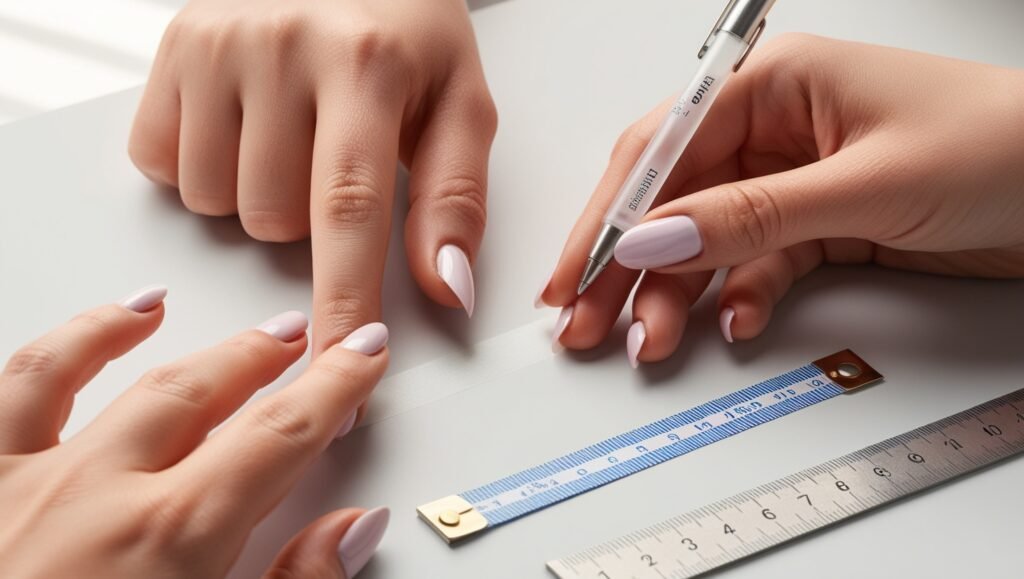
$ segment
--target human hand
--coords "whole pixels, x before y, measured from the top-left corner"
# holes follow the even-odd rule
[[[410,169],[409,208],[404,230],[410,270],[424,292],[438,303],[472,312],[475,299],[471,267],[484,231],[488,155],[496,126],[496,112],[483,76],[465,0],[192,0],[173,21],[166,32],[133,127],[129,147],[132,160],[150,179],[178,188],[186,208],[203,215],[238,215],[244,228],[255,239],[283,242],[312,237],[314,292],[314,353],[319,353],[357,327],[380,318],[380,293],[390,230],[395,177],[399,161]]]
[[[273,381],[306,351],[306,317],[296,312],[282,314],[215,347],[148,372],[80,433],[61,443],[58,435],[70,412],[74,396],[111,360],[124,354],[153,333],[164,317],[163,288],[153,288],[84,314],[14,354],[0,376],[0,511],[5,515],[0,537],[0,577],[216,578],[226,576],[254,526],[269,513],[338,432],[353,426],[356,409],[369,395],[387,365],[387,329],[375,323],[354,331],[338,346],[326,350],[295,383],[258,401],[207,439],[209,432],[231,416],[255,391]],[[388,509],[344,509],[325,515],[301,532],[282,551],[265,577],[352,578],[368,561],[387,526]]]
[[[542,289],[537,300],[564,308],[556,327],[555,342],[577,350],[595,346],[606,336],[643,270],[633,301],[633,320],[626,342],[631,364],[665,359],[677,348],[685,328],[689,307],[705,292],[716,268],[730,267],[717,301],[725,340],[754,338],[766,328],[774,306],[797,280],[823,263],[874,263],[888,267],[960,276],[1023,277],[1024,269],[1024,72],[902,50],[802,35],[786,35],[756,51],[723,91],[663,188],[659,206],[617,242],[614,262],[578,300],[575,291],[604,213],[674,99],[668,100],[622,134],[607,170],[571,234],[552,278]]]

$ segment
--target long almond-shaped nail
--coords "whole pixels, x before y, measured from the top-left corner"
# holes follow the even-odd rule
[[[615,260],[625,267],[633,269],[648,269],[661,267],[685,261],[694,257],[702,251],[702,241],[695,222],[687,216],[674,216],[644,223],[627,231],[620,239],[615,248]]]
[[[438,274],[457,297],[469,317],[473,314],[475,303],[475,291],[472,270],[467,256],[463,250],[456,246],[450,244],[441,247],[437,254],[436,265]]]
[[[371,356],[377,353],[387,344],[389,336],[388,328],[385,324],[378,322],[374,322],[365,325],[357,329],[348,335],[340,344],[342,348]]]
[[[564,350],[564,346],[561,345],[560,340],[561,335],[564,333],[571,321],[575,306],[571,305],[562,309],[556,321],[552,341],[552,351],[558,353]]]
[[[639,367],[638,355],[647,337],[645,325],[642,321],[636,321],[630,327],[627,334],[626,346],[627,354],[631,367],[635,369]]]
[[[390,516],[390,511],[385,507],[379,507],[365,513],[356,520],[345,533],[338,545],[338,556],[347,577],[351,579],[363,569],[375,552],[386,530]]]
[[[151,310],[164,301],[168,291],[166,286],[158,285],[151,285],[138,290],[121,299],[118,303],[125,308],[138,313],[142,313]]]
[[[257,327],[258,330],[268,334],[275,338],[284,342],[290,342],[295,340],[305,333],[308,326],[308,319],[302,312],[294,311],[287,311],[271,318]]]
[[[727,307],[722,310],[719,319],[720,329],[723,336],[728,343],[733,343],[734,340],[732,334],[731,326],[735,317],[736,311],[731,307]]]

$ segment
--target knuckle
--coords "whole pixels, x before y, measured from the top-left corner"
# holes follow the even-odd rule
[[[178,155],[176,149],[167,143],[153,141],[150,136],[137,135],[134,130],[128,145],[128,155],[133,165],[149,178],[164,183],[171,184],[176,183]]]
[[[188,186],[183,184],[180,190],[183,205],[192,213],[208,216],[227,216],[235,213],[235,201],[233,196],[205,192],[193,186]]]
[[[461,176],[448,178],[440,185],[433,198],[431,211],[438,209],[442,212],[451,214],[461,221],[464,226],[469,226],[471,231],[482,231],[485,225],[487,217],[487,209],[486,198],[483,185],[478,178],[470,176]]]
[[[251,415],[253,422],[277,440],[290,447],[299,448],[309,448],[322,438],[324,427],[310,412],[294,399],[279,397],[268,397],[253,406]]]
[[[210,401],[211,391],[207,383],[190,370],[180,365],[169,365],[156,368],[147,372],[139,382],[139,386],[148,392],[182,401],[193,406],[203,407]]]
[[[28,345],[15,352],[9,359],[3,373],[8,376],[27,376],[51,372],[59,366],[62,355],[59,347],[51,341],[44,339]]]
[[[354,292],[347,292],[332,297],[318,309],[318,331],[324,331],[326,335],[341,337],[346,335],[370,319],[376,319],[376,306],[368,299]]]
[[[772,194],[758,184],[746,184],[736,187],[726,195],[729,205],[725,213],[728,225],[728,230],[737,246],[749,249],[762,249],[777,238],[782,230],[782,216]]]
[[[325,216],[331,224],[340,226],[364,224],[377,221],[384,216],[386,208],[379,179],[366,161],[350,158],[346,161],[336,164],[323,186],[323,205]]]
[[[273,48],[272,54],[292,54],[304,37],[309,33],[310,25],[309,18],[304,10],[285,6],[281,6],[276,12],[258,21],[255,26],[257,35],[263,46]]]
[[[358,30],[347,37],[345,41],[345,49],[347,58],[356,71],[369,71],[384,67],[389,67],[399,61],[401,45],[397,38],[378,25],[365,23],[358,26]]]
[[[303,219],[298,219],[291,215],[283,212],[264,210],[254,210],[252,211],[241,211],[240,217],[243,228],[254,239],[267,242],[293,242],[306,238],[309,233],[309,224]]]

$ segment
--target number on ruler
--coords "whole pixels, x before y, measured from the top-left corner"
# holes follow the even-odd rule
[[[728,523],[724,524],[724,534],[731,534],[735,533],[735,531]]]
[[[915,463],[924,463],[926,458],[916,453],[911,453],[907,455],[908,460]]]
[[[712,428],[713,425],[709,422],[705,421],[698,424],[694,424],[694,427],[699,431],[703,431]]]
[[[657,562],[653,560],[653,557],[649,555],[645,554],[641,556],[641,560],[646,563],[649,567],[657,566]]]
[[[805,494],[803,494],[796,496],[797,500],[803,499],[807,501],[808,506],[813,506],[811,499],[810,499],[809,495]]]
[[[778,517],[768,508],[766,508],[761,511],[762,516],[766,519],[769,520],[774,520]]]
[[[697,544],[689,538],[684,538],[681,540],[681,544],[687,547],[688,550],[693,551],[697,550],[698,548]],[[728,527],[728,525],[725,526]]]
[[[961,450],[964,446],[955,439],[951,438],[944,441],[944,445],[948,446],[956,450]]]
[[[850,487],[843,481],[840,480],[835,483],[836,488],[837,487],[840,491],[849,491]]]
[[[1002,430],[998,426],[994,425],[989,425],[985,427],[984,426],[983,431],[985,432],[990,436],[1002,435]]]
[[[892,473],[888,470],[882,467],[874,467],[873,472],[878,476],[887,478],[892,476]]]

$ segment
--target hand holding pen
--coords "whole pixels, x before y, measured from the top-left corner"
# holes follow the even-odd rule
[[[627,352],[632,364],[666,359],[680,344],[691,306],[706,291],[716,268],[730,268],[717,300],[721,329],[726,341],[753,339],[766,328],[775,305],[796,281],[824,263],[874,263],[888,267],[952,275],[995,277],[1024,277],[1024,167],[1020,154],[1024,122],[1024,72],[901,50],[803,35],[785,35],[753,51],[742,70],[725,86],[686,150],[664,178],[657,206],[613,245],[614,260],[582,295],[577,295],[591,250],[622,187],[679,97],[671,98],[623,133],[594,195],[570,235],[554,273],[541,289],[537,302],[562,308],[554,342],[576,350],[594,347],[606,337],[634,286],[633,319],[627,338]]]

